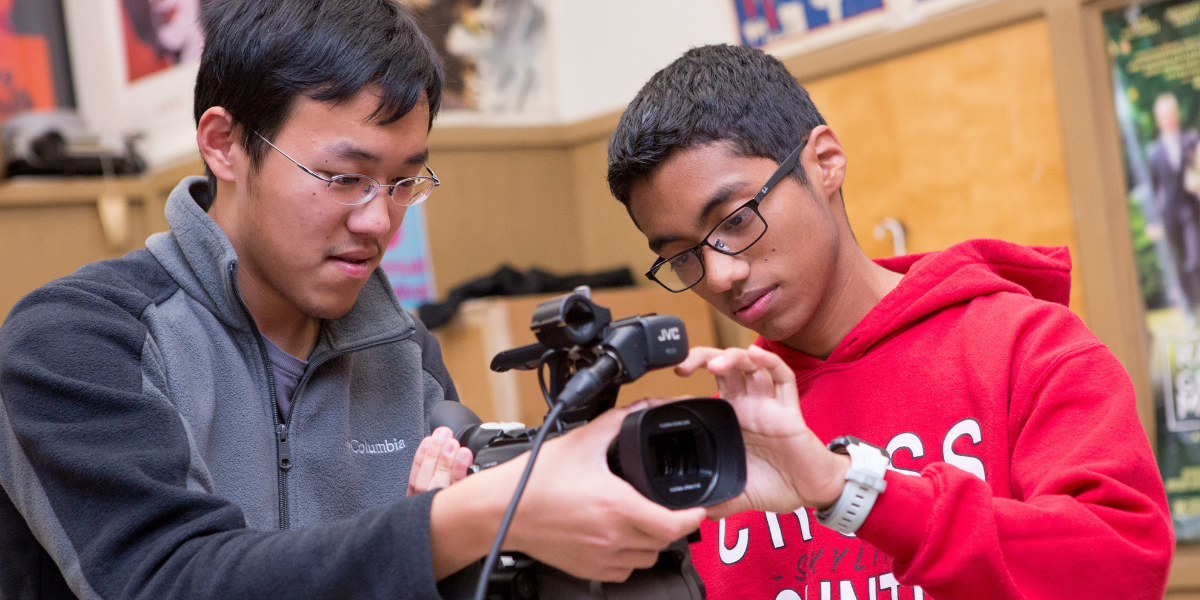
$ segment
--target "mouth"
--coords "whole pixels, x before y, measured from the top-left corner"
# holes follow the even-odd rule
[[[343,252],[328,256],[327,259],[348,275],[355,278],[365,278],[371,271],[371,260],[377,256],[378,252],[366,249]]]
[[[777,286],[770,286],[741,294],[735,301],[733,313],[738,320],[746,324],[751,323],[761,318],[766,311],[778,288]]]

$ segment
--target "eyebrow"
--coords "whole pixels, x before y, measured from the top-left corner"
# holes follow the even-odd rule
[[[380,156],[348,141],[343,141],[335,144],[327,151],[339,160],[361,161],[378,164],[383,161]],[[430,151],[426,148],[410,156],[403,162],[407,165],[422,165],[427,162]]]
[[[733,180],[722,185],[711,194],[701,210],[697,218],[698,227],[703,228],[713,212],[726,203],[736,193],[745,187],[746,182],[741,180]],[[655,238],[649,241],[649,246],[652,251],[658,253],[664,245],[683,239],[679,236],[670,235]]]

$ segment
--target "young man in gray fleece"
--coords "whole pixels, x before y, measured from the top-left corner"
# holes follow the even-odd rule
[[[515,459],[441,490],[410,495],[409,473],[434,403],[457,397],[434,338],[399,305],[378,265],[408,206],[426,199],[439,182],[427,164],[427,134],[438,109],[442,75],[430,45],[399,6],[388,0],[209,0],[201,20],[207,38],[194,94],[198,145],[210,175],[184,179],[167,200],[169,230],[123,258],[91,264],[26,296],[13,310],[0,330],[0,598],[437,598],[436,581],[486,554],[525,460]],[[697,528],[704,510],[672,512],[650,502],[607,471],[604,453],[627,411],[617,409],[546,445],[507,539],[507,547],[587,579],[619,580],[655,562],[659,550]],[[442,436],[425,445],[438,455],[413,472],[412,492],[443,484],[468,455]]]

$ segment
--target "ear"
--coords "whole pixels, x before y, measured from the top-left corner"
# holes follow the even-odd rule
[[[832,199],[841,188],[845,179],[846,156],[840,142],[830,127],[821,125],[812,130],[807,144],[800,157],[810,184],[826,199]]]
[[[235,180],[234,157],[234,121],[232,115],[223,107],[210,107],[200,118],[197,128],[197,143],[203,159],[218,180],[231,182]]]

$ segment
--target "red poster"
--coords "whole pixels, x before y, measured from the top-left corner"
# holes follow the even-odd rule
[[[202,47],[202,35],[198,21],[200,0],[122,0],[122,17],[129,82],[134,81],[183,62],[198,60]]]
[[[26,110],[55,108],[55,100],[48,42],[41,36],[15,33],[11,24],[11,16],[14,0],[0,0],[0,122],[17,113]]]

